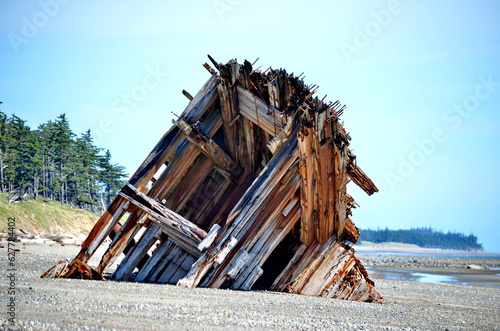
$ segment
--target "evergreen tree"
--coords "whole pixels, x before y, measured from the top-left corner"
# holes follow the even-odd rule
[[[109,150],[102,154],[102,150],[94,145],[90,130],[85,131],[79,138],[71,130],[66,114],[59,115],[55,120],[40,125],[37,130],[32,131],[21,118],[14,115],[9,116],[0,111],[0,191],[23,197],[32,197],[36,199],[40,195],[45,199],[56,201],[96,212],[100,211],[107,206],[124,184],[125,173],[124,166],[111,163],[111,154]]]
[[[7,159],[8,144],[10,139],[8,135],[8,116],[4,113],[0,111],[0,190],[3,194],[6,190],[5,183],[5,174],[4,170],[8,165]]]
[[[126,175],[125,173],[125,169],[123,166],[111,163],[111,155],[109,150],[106,150],[105,155],[100,158],[99,166],[100,168],[99,176],[99,180],[102,184],[103,188],[103,198],[106,205],[110,204],[112,199],[124,185],[125,183],[123,179]]]
[[[72,182],[72,196],[75,200],[79,208],[89,208],[94,209],[97,205],[98,177],[99,155],[100,149],[94,146],[90,130],[88,130],[77,139],[75,145],[75,161],[73,165]]]
[[[36,155],[38,148],[36,139],[24,120],[15,115],[8,118],[2,114],[1,119],[1,156],[2,170],[1,174],[2,182],[2,191],[7,192],[14,197],[22,197],[28,194],[37,194],[33,191],[37,186],[38,182],[36,164],[37,164]]]
[[[55,179],[55,186],[54,188],[59,196],[59,201],[63,204],[68,203],[68,198],[67,194],[68,190],[68,177],[71,172],[71,168],[74,154],[73,152],[74,142],[73,140],[74,134],[71,130],[65,114],[61,114],[56,120],[53,125],[52,132],[51,142],[53,150],[56,174]]]

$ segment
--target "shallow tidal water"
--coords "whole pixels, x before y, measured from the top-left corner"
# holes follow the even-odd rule
[[[373,267],[368,267],[367,269],[370,275],[374,280],[379,279],[406,281],[413,281],[429,283],[453,285],[474,286],[496,288],[500,288],[500,274],[498,270],[469,270],[433,268],[427,268],[423,270],[419,269],[401,268]]]
[[[366,266],[371,278],[375,280],[382,279],[404,281],[413,281],[440,284],[500,288],[500,254],[496,253],[443,250],[431,249],[407,249],[385,248],[355,247],[362,261],[367,261]],[[476,264],[476,266],[467,267]]]

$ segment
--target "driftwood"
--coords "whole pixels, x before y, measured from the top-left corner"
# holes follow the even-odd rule
[[[360,235],[350,216],[356,203],[346,191],[347,182],[352,181],[370,195],[379,190],[356,163],[356,158],[349,148],[350,138],[338,118],[345,108],[339,101],[328,104],[314,96],[315,87],[305,85],[302,80],[282,70],[269,69],[264,72],[253,70],[249,62],[220,64],[211,59],[217,70],[204,63],[211,77],[195,96],[182,91],[190,101],[186,109],[162,138],[92,229],[73,263],[87,263],[109,235],[112,239],[94,273],[102,275],[122,257],[110,278],[116,280],[165,283],[188,287],[198,286],[246,290],[261,289],[360,301],[379,302],[383,301],[348,243],[355,243]],[[43,275],[49,277],[69,277],[67,273],[54,272]]]
[[[105,279],[101,275],[85,263],[81,261],[77,260],[71,261],[61,261],[57,264],[52,267],[40,276],[43,278],[71,278],[78,279],[101,280]]]

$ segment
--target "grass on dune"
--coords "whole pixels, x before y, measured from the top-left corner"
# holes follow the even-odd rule
[[[61,234],[68,233],[76,235],[87,234],[100,216],[91,212],[71,207],[52,201],[48,201],[41,199],[9,204],[7,194],[0,194],[0,232],[8,232],[7,225],[9,218],[15,218],[15,228],[17,233],[21,229],[33,234]]]

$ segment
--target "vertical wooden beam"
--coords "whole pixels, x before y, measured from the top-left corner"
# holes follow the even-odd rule
[[[258,154],[261,153],[259,144],[256,143],[255,126],[249,119],[243,118],[241,121],[243,139],[243,143],[240,150],[241,158],[244,162],[242,166],[244,168],[251,173],[255,173],[257,168],[258,164],[257,165]]]
[[[345,225],[347,218],[347,203],[345,195],[346,195],[346,186],[348,181],[347,174],[346,164],[347,158],[347,145],[342,145],[339,147],[334,145],[335,165],[335,199],[334,232],[336,233],[337,237],[341,237],[344,231]]]
[[[223,121],[224,140],[228,154],[239,164],[241,164],[237,158],[237,149],[239,146],[239,138],[238,132],[240,132],[240,126],[238,120],[234,121],[238,113],[237,100],[237,95],[234,86],[231,86],[229,81],[221,77],[220,82],[218,86],[220,101],[221,116]]]
[[[331,127],[330,123],[323,122],[324,125],[319,132],[316,133],[316,142],[315,149],[317,150],[318,174],[318,185],[316,193],[318,197],[318,217],[319,221],[317,227],[317,238],[320,243],[325,243],[333,233],[334,225],[335,192],[336,192],[335,182],[334,151],[334,143],[330,129]]]
[[[315,239],[315,231],[317,219],[317,211],[315,207],[316,191],[317,187],[315,171],[316,165],[316,158],[313,148],[313,140],[314,138],[311,129],[303,126],[298,141],[300,160],[299,172],[302,178],[301,191],[301,205],[302,209],[301,226],[301,242],[308,246]]]

